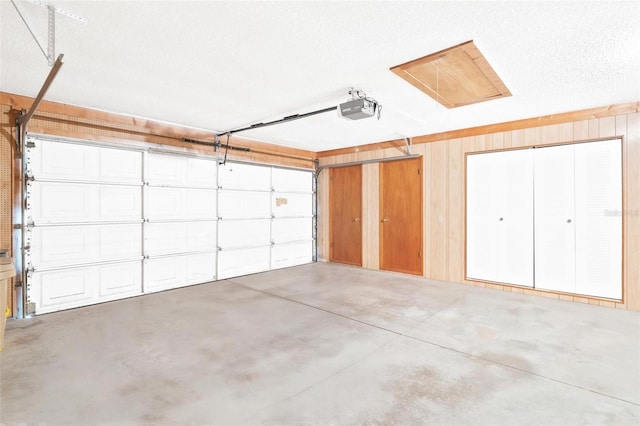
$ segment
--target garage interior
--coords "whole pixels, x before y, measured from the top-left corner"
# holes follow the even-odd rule
[[[7,326],[0,343],[0,424],[638,424],[640,417],[640,29],[637,2],[108,2],[11,0],[0,3],[0,210],[1,310]]]

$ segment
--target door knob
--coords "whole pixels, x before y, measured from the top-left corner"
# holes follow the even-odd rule
[[[382,219],[381,223],[385,223],[389,221],[389,219],[387,218],[383,218],[385,219]]]
[[[354,222],[359,222],[360,220],[360,218],[358,217],[354,218],[351,220]]]
[[[567,219],[567,223],[571,223],[573,221],[571,219]]]
[[[499,219],[499,221],[503,221],[504,220],[501,216]]]

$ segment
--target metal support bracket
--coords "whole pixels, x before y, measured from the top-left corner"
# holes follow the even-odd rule
[[[409,156],[413,155],[412,154],[411,149],[412,141],[410,137],[404,137],[405,146],[406,154]]]
[[[14,0],[10,0],[15,9],[43,54],[47,60],[49,66],[54,66],[56,55],[55,51],[56,21],[56,13],[63,15],[81,22],[87,22],[87,19],[72,13],[67,12],[50,3],[38,0],[31,0],[32,3],[47,8],[47,48],[46,52],[42,45],[36,36],[34,32]]]

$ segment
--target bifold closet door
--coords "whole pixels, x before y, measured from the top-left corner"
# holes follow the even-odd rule
[[[528,149],[468,155],[467,160],[467,278],[512,284],[533,287],[533,153]]]
[[[622,209],[621,140],[611,140],[535,149],[535,264],[536,288],[593,296],[622,299]]]
[[[622,184],[621,161],[621,140],[611,140],[577,145],[575,152],[575,167],[576,247],[576,293],[618,299],[622,299]]]
[[[575,293],[575,216],[574,187],[574,145],[564,145],[555,147],[539,148],[535,149],[535,264],[535,288]]]

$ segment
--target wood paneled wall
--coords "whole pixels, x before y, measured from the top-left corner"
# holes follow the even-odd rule
[[[637,103],[616,107],[599,108],[598,118],[593,118],[593,110],[553,116],[552,124],[540,126],[535,124],[551,120],[533,119],[460,131],[444,134],[442,140],[427,136],[413,139],[418,142],[412,148],[412,153],[422,155],[424,163],[424,274],[427,278],[458,283],[464,283],[506,291],[525,293],[566,300],[634,310],[640,310],[640,114]],[[472,282],[464,280],[465,238],[465,153],[472,152],[498,150],[505,148],[581,141],[615,136],[623,136],[624,261],[624,303],[486,283]],[[378,164],[366,164],[363,175],[363,267],[378,270],[379,236]],[[403,155],[403,148],[393,147],[393,143],[382,143],[379,148],[372,147],[347,149],[336,152],[319,153],[320,166],[324,165]],[[319,259],[325,260],[328,247],[328,221],[319,221]],[[328,181],[321,172],[318,188],[320,212],[327,210]]]
[[[211,142],[216,138],[214,133],[132,117],[52,102],[43,101],[29,124],[29,131],[57,136],[114,143],[132,143],[142,147],[169,148],[205,155],[217,155],[212,147],[187,143],[182,141],[182,137]],[[19,256],[12,244],[12,215],[15,188],[17,188],[14,156],[15,138],[15,120],[20,109],[29,109],[34,99],[28,97],[0,92],[0,248],[10,249],[12,256]],[[316,156],[314,152],[284,147],[231,137],[230,145],[249,148],[250,152],[228,150],[228,159],[311,169],[315,167],[314,161]],[[15,294],[12,284],[9,289],[9,306],[13,311]],[[219,154],[224,155],[224,150]]]

